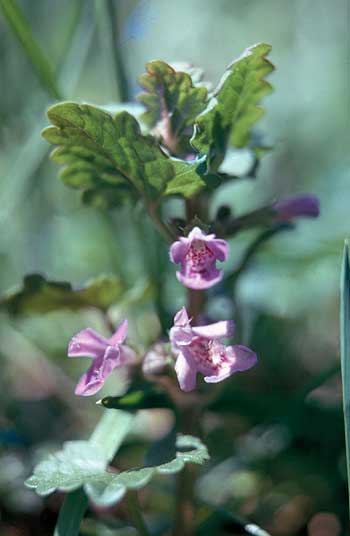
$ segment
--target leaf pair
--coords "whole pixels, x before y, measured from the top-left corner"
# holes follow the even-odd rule
[[[193,81],[189,73],[175,70],[163,61],[154,61],[147,64],[147,72],[140,77],[140,83],[146,91],[138,97],[147,110],[139,117],[145,125],[152,129],[155,136],[142,134],[137,120],[126,110],[113,115],[93,106],[66,102],[49,108],[48,116],[53,126],[42,131],[44,138],[57,147],[52,154],[53,159],[64,166],[61,177],[68,186],[82,190],[82,202],[102,208],[111,208],[140,197],[152,202],[165,195],[181,195],[188,199],[195,195],[212,180],[207,171],[216,173],[229,145],[244,147],[250,143],[251,127],[263,116],[263,110],[258,104],[273,88],[264,78],[275,68],[266,58],[271,49],[270,45],[259,44],[246,50],[242,57],[232,63],[209,102],[207,88]],[[184,160],[173,158],[159,146],[158,138],[169,153],[183,156]],[[187,162],[186,157],[199,152],[202,158]]]
[[[138,489],[145,486],[156,475],[172,474],[181,471],[186,463],[203,464],[208,458],[208,453],[206,448],[199,439],[191,436],[179,435],[176,442],[177,451],[174,459],[169,462],[157,466],[140,468],[119,473],[108,470],[108,463],[111,458],[102,444],[97,444],[92,441],[74,441],[65,443],[62,451],[57,452],[44,461],[38,464],[33,474],[26,482],[27,486],[36,490],[39,495],[45,496],[57,490],[64,491],[72,491],[82,487],[89,498],[96,504],[102,506],[108,506],[121,500],[127,490]],[[111,436],[111,429],[107,432]]]

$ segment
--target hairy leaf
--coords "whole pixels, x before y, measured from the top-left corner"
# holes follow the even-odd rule
[[[262,117],[264,110],[258,105],[263,97],[272,91],[272,87],[265,79],[275,68],[266,58],[271,49],[270,45],[261,43],[247,49],[239,59],[233,62],[224,75],[207,109],[200,115],[196,124],[196,131],[192,141],[193,146],[200,152],[211,156],[211,160],[215,157],[221,162],[227,146],[228,142],[239,148],[247,146],[250,140],[252,126]]]
[[[119,300],[124,292],[122,285],[118,277],[114,276],[101,276],[89,282],[80,289],[73,289],[70,283],[49,281],[39,274],[31,274],[24,278],[23,287],[19,290],[7,294],[0,302],[0,306],[6,309],[9,313],[14,315],[21,314],[39,314],[61,309],[67,309],[76,310],[88,307],[95,307],[106,311],[111,305]]]
[[[62,180],[69,186],[83,190],[83,201],[103,208],[118,205],[132,196],[140,195],[151,199],[162,194],[168,195],[167,186],[176,183],[178,174],[183,181],[184,168],[188,171],[185,184],[179,189],[182,195],[189,197],[203,187],[204,183],[192,164],[184,161],[181,170],[161,149],[154,137],[142,135],[138,122],[132,115],[125,111],[114,116],[96,107],[67,102],[56,105],[49,109],[48,116],[54,126],[46,128],[43,132],[43,137],[58,148],[53,151],[51,158],[64,166],[61,175]]]
[[[194,86],[191,77],[188,73],[176,70],[163,61],[153,61],[146,64],[147,72],[139,78],[140,84],[147,91],[139,96],[139,100],[146,106],[146,111],[141,117],[144,123],[152,128],[156,126],[164,142],[173,152],[177,152],[179,142],[184,134],[187,139],[187,145],[192,132],[192,127],[188,133],[184,131],[193,125],[196,118],[206,107],[208,97],[206,88],[202,86]]]
[[[63,450],[51,455],[48,459],[42,462],[35,468],[34,473],[26,482],[27,486],[36,490],[39,495],[47,495],[56,490],[69,491],[83,487],[85,492],[93,502],[99,505],[109,505],[119,501],[128,489],[137,489],[144,486],[157,474],[171,474],[182,470],[186,463],[203,464],[208,458],[208,453],[206,448],[199,439],[191,436],[179,435],[176,444],[177,449],[176,457],[169,462],[156,466],[125,471],[118,474],[107,468],[108,460],[102,446],[85,441],[68,442],[64,444]]]

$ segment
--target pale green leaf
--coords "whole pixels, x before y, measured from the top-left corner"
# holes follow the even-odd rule
[[[119,473],[107,469],[109,458],[101,443],[97,442],[78,441],[65,443],[62,451],[57,452],[41,463],[35,468],[34,473],[26,482],[27,486],[36,490],[39,495],[47,495],[56,490],[69,491],[83,487],[86,493],[95,504],[107,506],[119,501],[124,495],[128,489],[138,489],[146,485],[156,474],[172,474],[182,470],[186,463],[203,464],[209,457],[206,448],[199,439],[191,436],[178,435],[176,444],[177,450],[175,458],[169,462],[156,466],[130,470]],[[108,439],[108,434],[102,436]]]

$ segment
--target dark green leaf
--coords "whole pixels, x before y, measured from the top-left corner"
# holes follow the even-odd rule
[[[259,105],[261,99],[272,91],[272,87],[264,78],[273,71],[274,67],[266,58],[271,49],[270,45],[262,43],[247,49],[239,59],[233,62],[223,77],[206,111],[199,116],[196,126],[196,132],[192,140],[193,146],[201,153],[217,157],[221,161],[228,142],[239,148],[247,146],[250,140],[251,128],[262,116],[264,111]]]
[[[147,91],[139,96],[139,100],[145,105],[146,111],[142,116],[142,120],[151,128],[158,126],[158,130],[164,142],[173,152],[177,152],[178,143],[186,128],[192,126],[197,116],[207,107],[207,89],[202,86],[194,86],[190,75],[184,72],[176,71],[169,65],[162,61],[151,61],[146,66],[147,72],[139,78],[141,86]],[[192,129],[186,134],[187,146]]]
[[[89,192],[84,195],[84,201],[99,206],[109,206],[119,204],[132,195],[137,194],[150,198],[161,194],[168,195],[179,193],[189,198],[205,185],[198,172],[198,166],[185,161],[172,160],[162,151],[154,138],[142,135],[137,120],[127,112],[121,112],[113,117],[108,113],[92,106],[73,103],[62,103],[52,107],[48,112],[49,119],[55,126],[47,128],[43,131],[44,138],[51,143],[60,146],[51,154],[54,160],[65,166],[61,174],[63,181],[70,186]],[[106,203],[107,197],[111,198],[112,202]],[[116,191],[110,195],[114,186]],[[111,187],[107,192],[107,186]]]
[[[128,489],[137,489],[144,486],[157,474],[172,474],[182,470],[186,463],[202,464],[209,458],[206,448],[199,439],[191,436],[178,435],[176,444],[177,450],[176,457],[169,462],[157,466],[125,471],[118,474],[107,470],[108,461],[102,445],[84,441],[68,442],[64,444],[63,450],[51,455],[48,459],[42,462],[35,468],[34,473],[26,482],[27,486],[36,490],[39,495],[47,495],[56,490],[69,491],[83,487],[86,493],[97,505],[109,505],[119,501]]]
[[[168,397],[164,393],[156,391],[155,389],[151,389],[147,390],[142,390],[132,391],[121,397],[113,397],[109,396],[102,399],[99,403],[109,409],[119,409],[131,411],[136,411],[140,409],[161,408],[170,408],[172,405]]]
[[[87,283],[83,288],[75,290],[69,283],[49,281],[39,274],[32,274],[25,277],[22,289],[10,293],[1,300],[0,305],[14,315],[21,314],[41,314],[60,309],[67,309],[76,310],[88,307],[96,307],[102,310],[106,310],[114,303],[120,299],[124,291],[119,278],[115,276],[101,276]]]
[[[349,494],[349,504],[350,502],[350,274],[349,257],[348,244],[346,243],[344,247],[341,278],[341,306],[340,310],[341,330],[341,364],[343,388],[343,405],[346,448],[347,470]]]

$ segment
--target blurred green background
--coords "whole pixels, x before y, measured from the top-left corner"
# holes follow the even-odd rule
[[[260,364],[248,377],[238,377],[224,392],[204,424],[212,460],[200,479],[199,496],[203,503],[221,507],[258,523],[274,535],[319,535],[317,521],[332,527],[321,535],[338,535],[337,525],[346,523],[346,491],[340,378],[336,368],[339,361],[338,296],[339,267],[343,240],[350,232],[349,204],[350,198],[348,145],[349,125],[349,6],[346,0],[176,0],[115,0],[20,1],[37,40],[52,63],[63,98],[106,106],[118,103],[121,97],[114,69],[116,59],[123,63],[130,101],[141,91],[136,82],[148,60],[185,61],[204,68],[206,78],[216,84],[227,65],[250,45],[262,41],[272,44],[271,60],[278,68],[270,79],[276,91],[263,102],[267,113],[256,129],[273,149],[264,156],[256,178],[218,189],[211,206],[212,214],[223,201],[239,214],[289,194],[313,191],[321,200],[321,218],[301,221],[295,230],[278,235],[261,250],[239,282],[238,301],[243,340],[258,352]],[[78,193],[65,187],[58,179],[58,166],[48,160],[49,146],[39,135],[47,123],[45,112],[54,101],[40,83],[31,64],[5,19],[0,15],[0,60],[2,84],[0,146],[0,293],[20,285],[25,274],[39,272],[51,280],[68,281],[77,286],[102,273],[118,273],[126,287],[137,295],[133,306],[128,299],[112,311],[115,322],[127,311],[132,321],[132,337],[145,347],[156,339],[161,329],[155,312],[161,308],[170,316],[184,303],[184,295],[167,260],[167,251],[138,206],[107,213],[81,205]],[[38,458],[67,439],[87,436],[100,413],[91,401],[75,399],[72,388],[85,363],[69,363],[65,357],[68,338],[88,324],[104,330],[103,319],[94,310],[78,314],[63,312],[13,319],[1,312],[0,321],[1,392],[0,443],[0,496],[2,535],[50,535],[61,499],[55,496],[43,502],[22,485]],[[167,516],[171,497],[159,491],[168,485],[163,482],[144,497],[146,511],[158,510],[160,518]],[[113,525],[113,515],[101,512],[97,525],[91,518],[84,527],[85,534],[125,534]],[[140,415],[140,433],[131,445],[136,455],[145,441],[143,430],[153,424],[155,437],[164,424],[160,415]],[[235,267],[255,234],[247,231],[232,241],[228,268]],[[229,308],[231,297],[218,292],[212,296],[209,313],[222,317]],[[182,210],[175,201],[165,208],[173,216]],[[246,153],[237,154],[237,166],[244,166]],[[201,534],[216,533],[204,525]],[[109,19],[111,3],[115,19]],[[320,512],[328,512],[327,518],[319,518]]]

